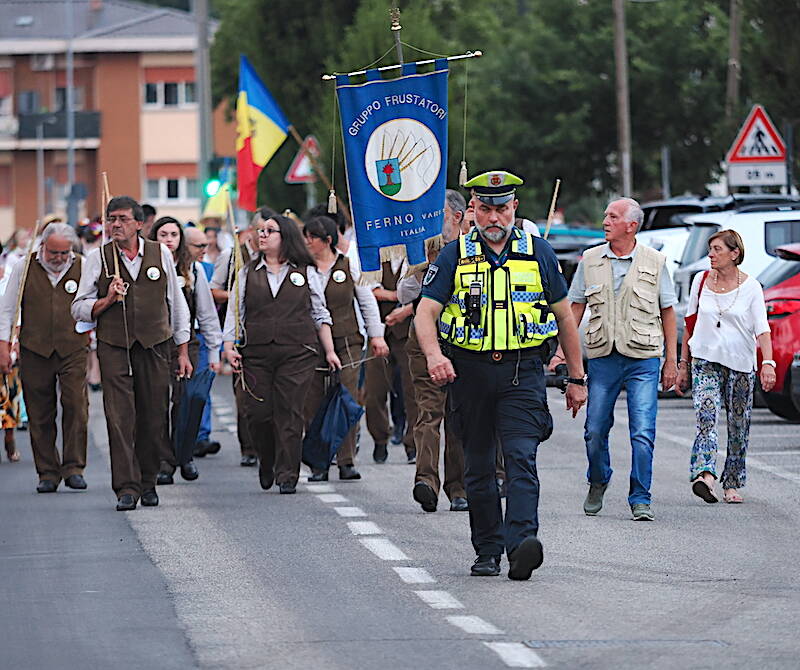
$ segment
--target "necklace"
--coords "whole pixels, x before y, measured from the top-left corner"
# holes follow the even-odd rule
[[[722,315],[730,310],[735,304],[739,294],[739,289],[741,285],[741,274],[737,267],[737,280],[736,291],[733,299],[728,306],[723,309],[720,308],[719,299],[719,295],[717,292],[717,287],[719,272],[715,271],[713,282],[715,291],[713,291],[715,303],[717,307],[718,317],[716,325],[717,329],[721,327],[721,321]]]

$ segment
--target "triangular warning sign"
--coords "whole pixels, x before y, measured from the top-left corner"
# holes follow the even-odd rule
[[[783,140],[762,105],[754,105],[728,153],[727,158],[728,163],[774,163],[786,162],[786,148]]]
[[[320,153],[319,145],[316,139],[313,135],[309,135],[305,139],[301,148],[296,155],[285,176],[285,182],[289,184],[308,183],[313,183],[317,181],[317,177],[313,170],[311,162],[306,151],[316,158]]]

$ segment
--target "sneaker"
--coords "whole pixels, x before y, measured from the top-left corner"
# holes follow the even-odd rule
[[[583,507],[585,514],[589,516],[595,516],[601,511],[603,504],[603,497],[609,483],[602,484],[590,483],[588,492],[584,502]]]
[[[497,576],[500,572],[500,556],[494,555],[478,555],[471,568],[471,576]]]
[[[375,443],[373,453],[373,460],[377,463],[385,463],[388,457],[387,447],[385,443]]]
[[[519,546],[512,552],[508,555],[509,564],[508,578],[512,580],[529,580],[534,569],[540,568],[543,561],[543,548],[541,542],[534,536],[529,536],[523,540]]]
[[[406,456],[408,464],[416,464],[416,459],[417,453],[415,448],[410,449],[406,449]]]
[[[631,508],[633,520],[638,521],[654,521],[654,515],[649,504],[640,503],[632,505]]]

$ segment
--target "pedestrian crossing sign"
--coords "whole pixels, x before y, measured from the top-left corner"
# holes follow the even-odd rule
[[[761,105],[754,105],[738,134],[727,156],[728,164],[743,163],[783,163],[786,159],[786,146],[778,131]]]

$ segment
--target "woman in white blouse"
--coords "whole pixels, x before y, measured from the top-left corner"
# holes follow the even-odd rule
[[[337,249],[338,233],[336,224],[331,218],[319,216],[310,219],[306,224],[303,232],[307,246],[314,258],[316,267],[308,270],[318,276],[324,289],[325,300],[333,321],[332,330],[334,349],[343,366],[339,373],[340,381],[353,397],[357,397],[357,387],[364,339],[360,331],[355,304],[362,318],[373,357],[388,357],[389,350],[384,337],[384,328],[376,299],[370,287],[359,285],[360,271],[357,254],[343,254]],[[325,365],[318,365],[307,394],[305,404],[306,428],[310,425],[324,397],[328,379],[328,372]],[[340,480],[359,480],[361,476],[354,466],[355,448],[355,426],[344,439],[337,452],[337,462]],[[328,481],[328,469],[313,470],[309,481]]]
[[[772,347],[762,288],[758,281],[739,270],[745,251],[741,237],[734,230],[723,230],[709,238],[709,255],[711,270],[697,275],[692,284],[688,309],[688,314],[698,314],[692,336],[685,329],[676,387],[679,392],[688,388],[690,361],[691,365],[693,402],[697,420],[697,431],[692,450],[690,465],[690,479],[693,493],[709,503],[719,502],[714,490],[718,446],[717,417],[723,405],[726,409],[728,434],[727,456],[721,478],[725,503],[739,503],[743,501],[739,491],[746,483],[745,457],[748,444],[756,364],[756,343],[761,349],[763,357],[759,377],[763,390],[769,391],[776,382],[775,363],[772,359]]]

